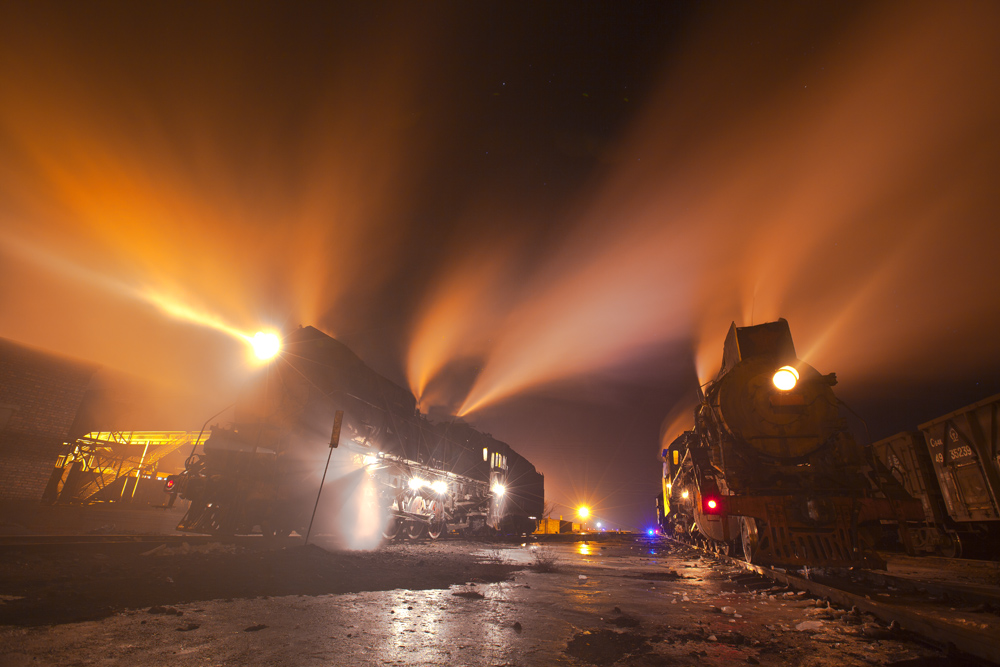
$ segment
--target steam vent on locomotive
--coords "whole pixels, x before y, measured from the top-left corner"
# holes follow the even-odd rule
[[[285,336],[281,352],[239,396],[230,428],[214,426],[202,452],[193,451],[182,474],[167,481],[168,489],[192,501],[177,530],[213,534],[246,534],[258,527],[266,535],[305,534],[331,444],[346,450],[354,465],[352,487],[375,512],[369,512],[385,537],[436,538],[446,533],[477,534],[492,532],[531,533],[543,507],[543,478],[531,463],[505,444],[460,422],[433,423],[418,413],[413,395],[370,369],[348,347],[312,327],[302,327]],[[339,443],[330,441],[336,412],[344,412]]]
[[[681,538],[699,541],[726,553],[738,547],[751,563],[797,566],[880,565],[872,547],[882,534],[883,521],[898,526],[903,545],[909,545],[908,521],[922,522],[924,510],[884,468],[877,467],[869,452],[849,434],[841,403],[832,390],[837,381],[834,374],[824,375],[797,357],[786,320],[745,327],[732,325],[724,344],[722,367],[717,377],[705,386],[694,415],[694,428],[674,440],[663,452],[663,505],[661,515],[664,530]]]

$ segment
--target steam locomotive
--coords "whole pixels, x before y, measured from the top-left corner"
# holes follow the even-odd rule
[[[837,383],[835,374],[824,375],[797,357],[787,321],[783,320],[747,327],[731,326],[724,344],[722,367],[717,377],[705,386],[694,414],[694,428],[680,435],[663,452],[663,493],[659,515],[664,530],[684,539],[700,541],[724,554],[739,548],[748,562],[790,566],[884,566],[873,550],[886,521],[899,527],[900,539],[908,544],[910,523],[924,520],[922,506],[850,435],[840,402],[831,389]]]
[[[325,493],[363,503],[365,521],[375,522],[385,538],[437,538],[443,534],[531,533],[543,511],[544,479],[532,464],[506,444],[461,422],[433,423],[418,412],[412,394],[375,372],[342,343],[312,327],[302,327],[285,336],[281,352],[237,398],[230,427],[213,426],[202,452],[192,452],[181,474],[166,481],[167,490],[192,501],[177,529],[185,532],[232,535],[250,533],[258,528],[266,535],[305,534],[321,483],[320,475],[332,447],[339,447],[340,475]],[[338,411],[342,413],[339,437],[330,438]],[[373,525],[355,527],[371,531]]]

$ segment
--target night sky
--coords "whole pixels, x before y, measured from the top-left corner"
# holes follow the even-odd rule
[[[0,9],[0,336],[86,360],[149,383],[155,400],[134,409],[132,429],[197,429],[254,371],[239,333],[312,324],[344,341],[377,371],[412,390],[432,416],[458,415],[510,444],[545,473],[547,494],[562,515],[583,501],[610,527],[645,528],[659,486],[659,441],[689,426],[696,385],[717,373],[727,327],[788,318],[800,357],[841,381],[836,391],[865,419],[873,438],[881,438],[1000,391],[1000,41],[1000,5],[990,2],[836,2],[540,3],[4,3]]]

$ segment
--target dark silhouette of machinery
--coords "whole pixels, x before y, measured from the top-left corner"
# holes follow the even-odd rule
[[[281,352],[241,394],[234,408],[233,423],[227,427],[214,426],[202,452],[192,452],[182,474],[167,480],[168,489],[192,501],[178,528],[183,531],[216,534],[248,533],[258,528],[267,535],[305,534],[328,453],[335,413],[342,410],[340,470],[324,492],[358,499],[379,511],[367,513],[386,537],[435,538],[450,532],[476,534],[488,532],[531,533],[542,514],[544,478],[531,464],[508,445],[461,422],[433,423],[418,413],[413,395],[375,372],[343,344],[312,327],[302,327],[285,336]]]

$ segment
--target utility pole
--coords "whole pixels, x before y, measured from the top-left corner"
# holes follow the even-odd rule
[[[317,495],[317,497],[305,538],[304,545],[308,545],[311,532],[320,497],[331,458],[333,449],[338,447],[344,411],[336,411],[330,440],[328,457]]]

